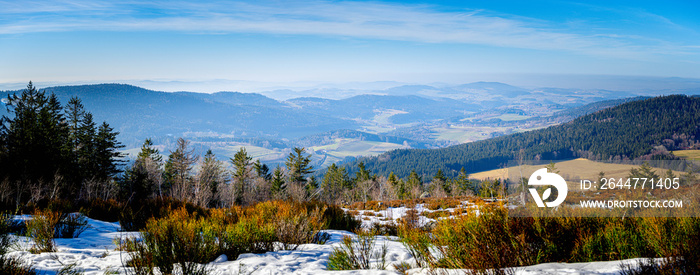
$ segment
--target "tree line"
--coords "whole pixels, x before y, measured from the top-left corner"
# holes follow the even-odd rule
[[[54,94],[49,95],[37,90],[30,81],[26,89],[19,94],[10,94],[4,102],[9,114],[1,118],[0,129],[0,201],[6,205],[14,204],[16,207],[24,203],[50,199],[88,199],[114,196],[117,190],[115,178],[119,171],[119,149],[123,147],[116,138],[118,133],[105,121],[98,125],[90,112],[86,111],[80,99],[76,97],[71,98],[66,106],[62,106]]]
[[[250,205],[267,200],[320,201],[338,204],[347,204],[359,201],[410,199],[425,197],[438,197],[472,195],[481,195],[487,197],[495,197],[503,194],[505,186],[498,181],[478,181],[470,179],[463,169],[456,178],[448,178],[439,170],[432,178],[424,179],[414,171],[407,178],[400,178],[392,173],[387,177],[378,176],[365,168],[363,163],[358,163],[358,170],[351,176],[344,167],[333,164],[326,168],[323,175],[320,179],[313,175],[315,167],[311,166],[311,155],[306,152],[305,148],[295,147],[286,158],[284,166],[278,166],[272,170],[258,160],[254,161],[243,146],[229,160],[230,165],[216,158],[215,154],[209,149],[203,157],[194,153],[189,141],[179,137],[176,150],[170,151],[166,161],[150,139],[145,140],[134,164],[125,171],[122,181],[126,194],[123,198],[131,202],[167,197],[205,207],[229,207],[235,205]]]

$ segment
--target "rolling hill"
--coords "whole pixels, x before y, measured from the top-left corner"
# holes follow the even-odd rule
[[[188,132],[212,132],[240,137],[254,137],[295,138],[324,131],[342,128],[354,128],[357,124],[352,120],[323,116],[297,108],[291,108],[276,101],[263,96],[237,93],[198,94],[194,93],[168,93],[149,90],[134,86],[122,84],[100,84],[96,85],[66,86],[44,88],[45,92],[56,94],[62,103],[67,103],[69,98],[75,96],[80,97],[87,110],[93,113],[96,121],[108,121],[120,134],[119,139],[126,144],[141,143],[146,137],[181,136]]]
[[[577,118],[567,123],[527,132],[519,133],[438,149],[402,149],[390,151],[375,157],[363,158],[356,160],[364,162],[367,169],[386,176],[390,171],[404,178],[413,170],[422,175],[433,175],[439,169],[451,176],[456,175],[459,170],[464,168],[471,173],[498,168],[521,153],[525,159],[559,160],[580,157],[596,160],[616,160],[640,158],[655,159],[675,158],[666,150],[688,149],[698,146],[700,137],[700,98],[681,95],[672,95],[629,102]],[[352,173],[356,163],[345,164]]]

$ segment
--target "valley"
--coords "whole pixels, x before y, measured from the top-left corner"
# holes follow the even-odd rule
[[[331,164],[363,156],[374,156],[390,150],[411,148],[420,149],[439,148],[547,127],[569,121],[579,116],[628,101],[631,93],[594,90],[527,89],[494,82],[477,82],[463,85],[438,87],[422,85],[401,85],[380,90],[352,90],[339,99],[312,97],[285,98],[279,91],[275,93],[259,93],[222,92],[211,94],[188,92],[160,92],[122,84],[108,84],[47,87],[42,90],[56,94],[62,102],[67,102],[70,97],[79,96],[87,108],[92,108],[96,121],[107,121],[120,133],[119,140],[126,146],[123,150],[131,160],[146,138],[151,138],[164,155],[174,148],[176,138],[183,137],[192,141],[196,150],[201,153],[211,149],[219,159],[228,160],[241,147],[245,147],[253,158],[261,160],[271,166],[282,165],[286,156],[294,146],[310,148],[315,166],[322,168]],[[2,98],[18,91],[0,92]],[[539,98],[552,98],[557,97],[557,103]],[[275,95],[282,99],[269,98],[263,94]]]

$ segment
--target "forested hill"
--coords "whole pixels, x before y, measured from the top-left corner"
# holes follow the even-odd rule
[[[403,149],[390,151],[375,157],[363,158],[356,160],[364,162],[365,167],[381,175],[387,175],[392,172],[401,177],[408,176],[413,169],[420,175],[434,175],[439,168],[447,175],[454,176],[463,167],[470,173],[497,168],[511,160],[522,150],[525,159],[553,160],[580,157],[600,160],[634,158],[662,159],[673,157],[665,153],[665,149],[670,150],[700,147],[700,98],[681,95],[672,95],[630,102],[580,117],[567,123],[546,128],[438,149]],[[357,165],[352,163],[346,168],[352,173]]]
[[[96,121],[108,120],[118,133],[120,141],[128,145],[141,144],[146,137],[181,136],[186,132],[211,132],[232,134],[238,137],[297,138],[323,131],[334,130],[338,128],[355,128],[357,123],[351,120],[320,115],[301,109],[289,107],[262,95],[225,92],[210,94],[159,92],[124,84],[98,84],[94,85],[64,86],[46,88],[42,91],[55,94],[61,102],[67,102],[73,96],[79,97],[86,108],[91,109]],[[0,92],[0,98],[6,98],[8,93],[17,93],[21,91]]]

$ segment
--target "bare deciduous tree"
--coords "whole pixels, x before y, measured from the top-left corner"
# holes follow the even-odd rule
[[[220,189],[225,187],[224,185],[227,181],[227,173],[225,170],[221,161],[218,161],[210,149],[205,156],[195,182],[194,191],[194,203],[199,206],[206,207],[210,205],[212,201],[216,198],[216,194]]]

